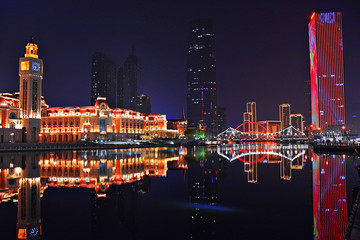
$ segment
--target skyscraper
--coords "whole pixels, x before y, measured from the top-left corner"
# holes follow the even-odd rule
[[[313,13],[309,26],[309,39],[310,61],[311,93],[312,127],[312,129],[325,128],[330,125],[345,125],[345,108],[344,85],[343,41],[342,32],[342,12],[330,12],[328,13]]]
[[[116,107],[116,84],[115,80],[116,76],[116,66],[115,62],[104,54],[100,52],[97,52],[92,55],[92,64],[91,87],[91,105],[95,105],[96,101],[99,96],[106,97],[108,105],[113,108]]]
[[[290,123],[293,127],[299,131],[303,132],[303,116],[300,114],[290,114]]]
[[[256,102],[247,102],[246,105],[246,111],[248,111],[243,114],[244,117],[243,122],[245,123],[243,129],[246,132],[250,132],[254,133],[257,132],[257,125],[256,123],[257,119],[256,106]]]
[[[137,93],[139,69],[138,63],[139,65],[138,57],[134,55],[134,51],[132,51],[131,55],[129,55],[125,62],[123,66],[118,69],[117,78],[117,107],[122,108],[136,110],[136,102],[138,94]]]
[[[288,104],[281,104],[279,107],[279,119],[281,123],[281,130],[285,129],[286,127],[290,126],[290,105]]]
[[[215,40],[212,21],[209,19],[201,19],[189,22],[188,37],[188,52],[187,75],[187,104],[188,120],[190,125],[194,125],[201,124],[206,125],[208,129],[214,132],[217,132],[217,92],[216,67],[215,48]]]
[[[217,116],[218,128],[218,132],[222,132],[226,130],[227,123],[226,116],[226,108],[224,107],[219,107],[218,105],[217,110]]]
[[[150,97],[144,94],[140,94],[137,96],[136,105],[136,111],[143,113],[151,113],[151,104]]]

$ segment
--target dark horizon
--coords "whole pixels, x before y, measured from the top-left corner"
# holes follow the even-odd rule
[[[257,102],[258,120],[274,120],[279,118],[278,108],[281,103],[291,104],[291,112],[305,114],[304,81],[310,78],[309,62],[308,23],[313,12],[341,11],[343,16],[345,83],[346,124],[353,122],[359,125],[360,101],[355,90],[360,87],[358,79],[360,75],[359,63],[360,47],[358,43],[360,19],[358,12],[360,4],[341,3],[337,1],[303,1],[297,5],[284,0],[271,3],[265,1],[243,4],[233,1],[219,2],[215,1],[179,2],[156,1],[150,2],[134,1],[125,5],[116,2],[103,4],[99,1],[61,1],[58,5],[45,1],[37,0],[30,2],[24,0],[16,1],[5,0],[0,3],[0,14],[2,38],[0,40],[3,56],[0,60],[0,92],[15,92],[19,89],[18,58],[24,55],[26,45],[32,35],[39,48],[39,58],[44,60],[43,94],[47,103],[51,106],[79,106],[90,105],[91,55],[98,50],[115,60],[118,69],[130,53],[133,45],[140,62],[139,92],[151,96],[152,111],[166,114],[168,118],[181,118],[183,110],[186,106],[187,25],[190,21],[200,18],[212,18],[214,25],[217,65],[218,105],[226,107],[227,113],[228,125],[235,127],[242,122],[242,114],[246,108],[246,102],[253,101]]]

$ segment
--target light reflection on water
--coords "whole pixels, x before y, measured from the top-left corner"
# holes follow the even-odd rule
[[[178,231],[174,239],[225,239],[262,239],[267,234],[256,231],[260,224],[278,239],[341,239],[347,227],[348,210],[352,204],[351,189],[360,184],[355,166],[359,159],[352,157],[347,159],[342,156],[313,154],[307,145],[284,145],[271,142],[235,145],[222,145],[215,147],[164,148],[60,152],[0,154],[0,224],[9,226],[3,233],[11,239],[16,235],[19,239],[61,239],[65,236],[69,239],[75,239],[81,236],[96,239],[110,239],[118,235],[117,229],[122,229],[122,236],[143,239],[154,230],[151,226],[155,224],[162,225],[171,235],[176,222]],[[62,226],[62,234],[54,235],[55,226],[51,224],[52,217],[44,209],[52,197],[60,198],[74,193],[70,191],[88,189],[90,198],[80,193],[90,200],[80,206],[79,211],[85,216],[83,225],[90,225],[89,229],[81,232]],[[287,225],[288,218],[296,228],[282,228],[278,225]],[[17,215],[16,222],[8,221],[8,214]],[[238,228],[229,228],[230,224],[236,224]],[[17,213],[12,209],[17,204]],[[352,180],[346,184],[350,174]],[[149,217],[153,219],[151,223],[147,221]],[[61,206],[68,204],[60,202]]]

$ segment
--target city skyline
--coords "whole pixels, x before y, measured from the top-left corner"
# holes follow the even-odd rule
[[[68,19],[61,24],[55,19],[66,11],[63,6],[58,9],[51,8],[53,16],[46,15],[48,22],[39,16],[48,5],[44,2],[41,6],[29,6],[21,1],[17,3],[4,2],[0,4],[1,17],[5,25],[10,21],[22,27],[15,32],[10,29],[4,29],[4,34],[9,37],[0,39],[1,44],[6,47],[0,65],[1,76],[0,86],[1,92],[17,92],[17,73],[13,69],[17,68],[18,63],[13,60],[22,55],[24,45],[33,34],[40,46],[40,50],[47,63],[44,70],[43,92],[48,103],[52,106],[87,105],[90,85],[91,54],[96,51],[104,52],[119,63],[125,59],[131,45],[135,45],[142,61],[141,68],[142,80],[139,84],[141,92],[145,92],[152,97],[153,111],[167,114],[169,118],[179,118],[186,103],[186,43],[187,33],[186,28],[189,21],[202,17],[212,17],[216,34],[219,104],[227,108],[228,125],[234,126],[241,122],[245,102],[253,100],[259,103],[259,119],[274,119],[277,114],[276,105],[287,102],[294,107],[294,111],[304,114],[304,81],[310,78],[309,72],[307,26],[313,12],[343,11],[345,76],[347,83],[345,87],[347,115],[347,119],[358,114],[356,107],[360,101],[350,89],[358,87],[357,77],[360,71],[356,69],[357,57],[360,50],[355,44],[360,32],[352,30],[359,22],[356,12],[358,5],[329,2],[305,3],[295,9],[291,17],[288,12],[289,4],[265,4],[259,11],[259,16],[248,26],[248,15],[237,16],[229,7],[218,6],[214,1],[200,9],[201,3],[196,3],[193,10],[188,9],[188,3],[179,8],[179,14],[183,14],[182,18],[173,19],[174,9],[166,4],[162,9],[168,8],[168,14],[162,13],[153,6],[150,10],[154,21],[149,23],[144,20],[151,15],[141,16],[148,4],[142,3],[134,17],[129,17],[128,26],[123,26],[117,33],[102,27],[109,21],[96,19],[98,25],[89,24],[93,29],[80,20],[81,14],[74,10],[69,10]],[[89,14],[100,11],[100,16],[108,10],[109,20],[115,17],[110,5],[99,6],[96,1],[88,5]],[[275,90],[283,94],[273,94],[270,100],[273,107],[268,107],[263,96]],[[249,10],[255,10],[256,6],[250,4],[243,6]],[[127,6],[130,10],[138,6],[139,2]],[[231,4],[232,9],[237,10],[241,5]],[[79,7],[80,3],[68,3],[74,7]],[[269,18],[273,19],[272,24],[264,22]],[[143,35],[152,36],[146,42]],[[23,20],[33,15],[27,23]],[[71,21],[75,22],[74,26],[68,26]],[[69,92],[68,96],[64,96],[63,92]],[[263,30],[255,33],[253,29]],[[291,75],[291,84],[287,84],[289,79]],[[160,20],[169,20],[167,24]],[[55,22],[56,28],[51,27]]]

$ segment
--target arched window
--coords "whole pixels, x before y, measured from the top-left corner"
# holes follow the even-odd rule
[[[16,114],[13,112],[11,112],[9,116],[9,119],[16,119]]]

